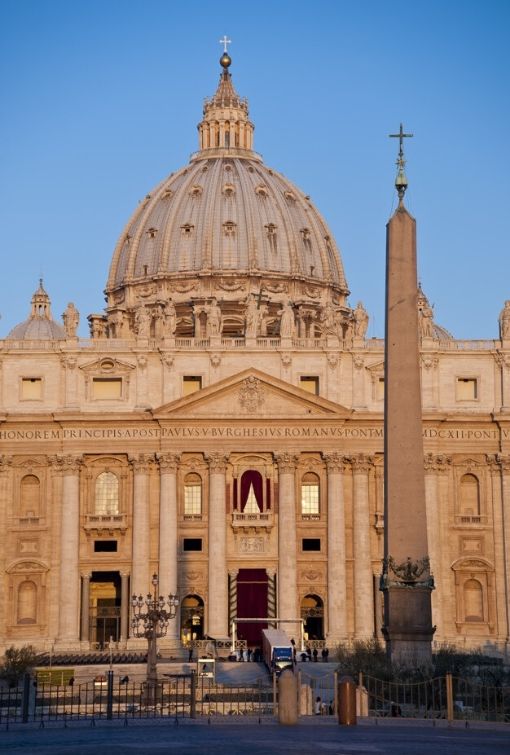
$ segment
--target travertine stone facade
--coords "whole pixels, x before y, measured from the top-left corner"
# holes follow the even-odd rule
[[[176,592],[180,601],[177,620],[164,641],[169,647],[193,637],[228,637],[234,618],[269,615],[303,620],[308,637],[336,642],[357,637],[381,636],[381,596],[377,588],[383,554],[383,455],[384,342],[367,336],[365,308],[347,305],[348,290],[335,241],[308,197],[253,153],[246,103],[222,90],[200,124],[201,148],[187,167],[167,178],[136,210],[114,252],[108,283],[106,312],[89,316],[91,339],[76,338],[77,313],[69,306],[64,329],[53,320],[43,285],[35,292],[29,319],[0,342],[0,645],[32,643],[41,648],[83,649],[103,645],[112,635],[119,646],[137,646],[129,634],[129,595],[149,592],[151,575],[158,572],[162,593]],[[419,308],[427,530],[436,589],[432,596],[436,641],[508,648],[510,602],[510,340],[458,341],[431,320],[426,299],[420,291]]]

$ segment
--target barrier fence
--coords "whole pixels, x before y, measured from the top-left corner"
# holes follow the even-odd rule
[[[66,722],[75,720],[118,719],[128,723],[130,719],[244,716],[269,717],[277,714],[277,682],[266,677],[255,684],[239,686],[218,684],[212,679],[193,674],[169,675],[152,687],[143,682],[115,678],[110,671],[106,676],[87,683],[54,684],[49,681],[36,681],[27,675],[19,688],[0,688],[0,725],[7,727],[12,723],[38,722],[42,727],[47,722]],[[360,674],[357,691],[358,716],[501,722],[510,723],[510,687],[484,685],[450,675],[416,683],[395,683]],[[299,710],[301,715],[330,715],[334,718],[337,713],[337,673],[328,673],[317,679],[301,671],[299,675]]]

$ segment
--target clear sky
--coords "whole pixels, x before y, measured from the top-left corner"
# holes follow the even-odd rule
[[[419,275],[439,322],[459,338],[496,338],[498,313],[510,295],[510,0],[313,0],[281,0],[229,3],[206,0],[1,0],[0,15],[1,116],[0,121],[0,215],[2,274],[0,280],[0,338],[28,315],[30,299],[42,274],[57,319],[71,300],[81,312],[80,334],[88,335],[86,314],[103,310],[103,291],[114,245],[136,204],[166,175],[183,166],[197,146],[196,124],[201,120],[202,99],[215,91],[219,74],[220,36],[231,37],[232,74],[237,91],[248,98],[255,127],[255,150],[306,192],[324,215],[340,247],[353,304],[362,299],[371,316],[369,336],[383,336],[385,224],[395,206],[394,178],[397,143],[386,135],[398,130],[400,121],[415,137],[407,141],[408,208],[418,220]]]

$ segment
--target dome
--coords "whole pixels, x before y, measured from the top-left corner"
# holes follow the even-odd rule
[[[28,319],[14,327],[7,336],[8,339],[25,340],[62,340],[66,338],[65,329],[53,320],[51,314],[50,300],[48,295],[43,286],[42,280],[40,280],[39,287],[32,296],[31,305],[31,312]]]
[[[297,318],[319,321],[320,307],[334,307],[339,319],[346,323],[351,312],[345,301],[349,293],[338,249],[325,221],[307,196],[283,175],[265,165],[253,148],[253,125],[249,119],[247,101],[235,92],[229,69],[231,58],[224,56],[220,62],[223,68],[216,93],[205,101],[202,121],[199,125],[199,151],[192,156],[189,164],[166,178],[139,204],[122,233],[114,252],[106,288],[107,304],[104,331],[108,337],[124,337],[138,331],[137,319],[142,321],[142,331],[154,336],[165,315],[164,307],[171,301],[172,333],[183,336],[197,335],[197,321],[214,296],[221,311],[224,335],[242,335],[239,324],[245,315],[240,302],[246,303],[252,295],[267,308],[268,334],[278,334],[278,328],[270,323],[285,302],[290,303]],[[307,313],[298,313],[298,307],[308,307]]]

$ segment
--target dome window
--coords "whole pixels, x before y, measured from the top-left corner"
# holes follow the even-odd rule
[[[200,198],[202,195],[203,191],[203,187],[198,185],[194,185],[191,189],[189,193],[192,198]]]
[[[303,242],[304,247],[306,251],[311,253],[311,234],[310,229],[306,228],[302,228],[300,232],[302,236]]]
[[[236,225],[237,224],[232,221],[227,221],[223,223],[223,225],[224,235],[228,237],[232,237],[235,235],[236,229]]]
[[[273,253],[277,253],[277,228],[275,224],[271,223],[264,226],[266,230],[270,248]]]
[[[227,171],[231,171],[232,169],[232,165],[230,163],[226,163],[224,168],[226,172]]]
[[[188,223],[187,223],[181,226],[181,235],[185,237],[189,237],[193,236],[194,226]]]
[[[153,227],[152,227],[148,229],[146,233],[149,238],[153,239],[156,237],[157,231],[158,230]]]
[[[285,198],[290,202],[293,203],[296,201],[296,197],[294,193],[291,191],[285,191],[284,194]]]
[[[162,199],[165,200],[169,199],[173,196],[173,192],[172,190],[168,188],[167,190],[166,188],[162,195]]]
[[[225,184],[223,188],[223,194],[226,198],[230,198],[234,196],[235,192],[235,187],[231,184]]]
[[[260,185],[256,187],[255,192],[259,197],[263,199],[267,198],[268,194],[268,190],[266,186],[262,185]]]

